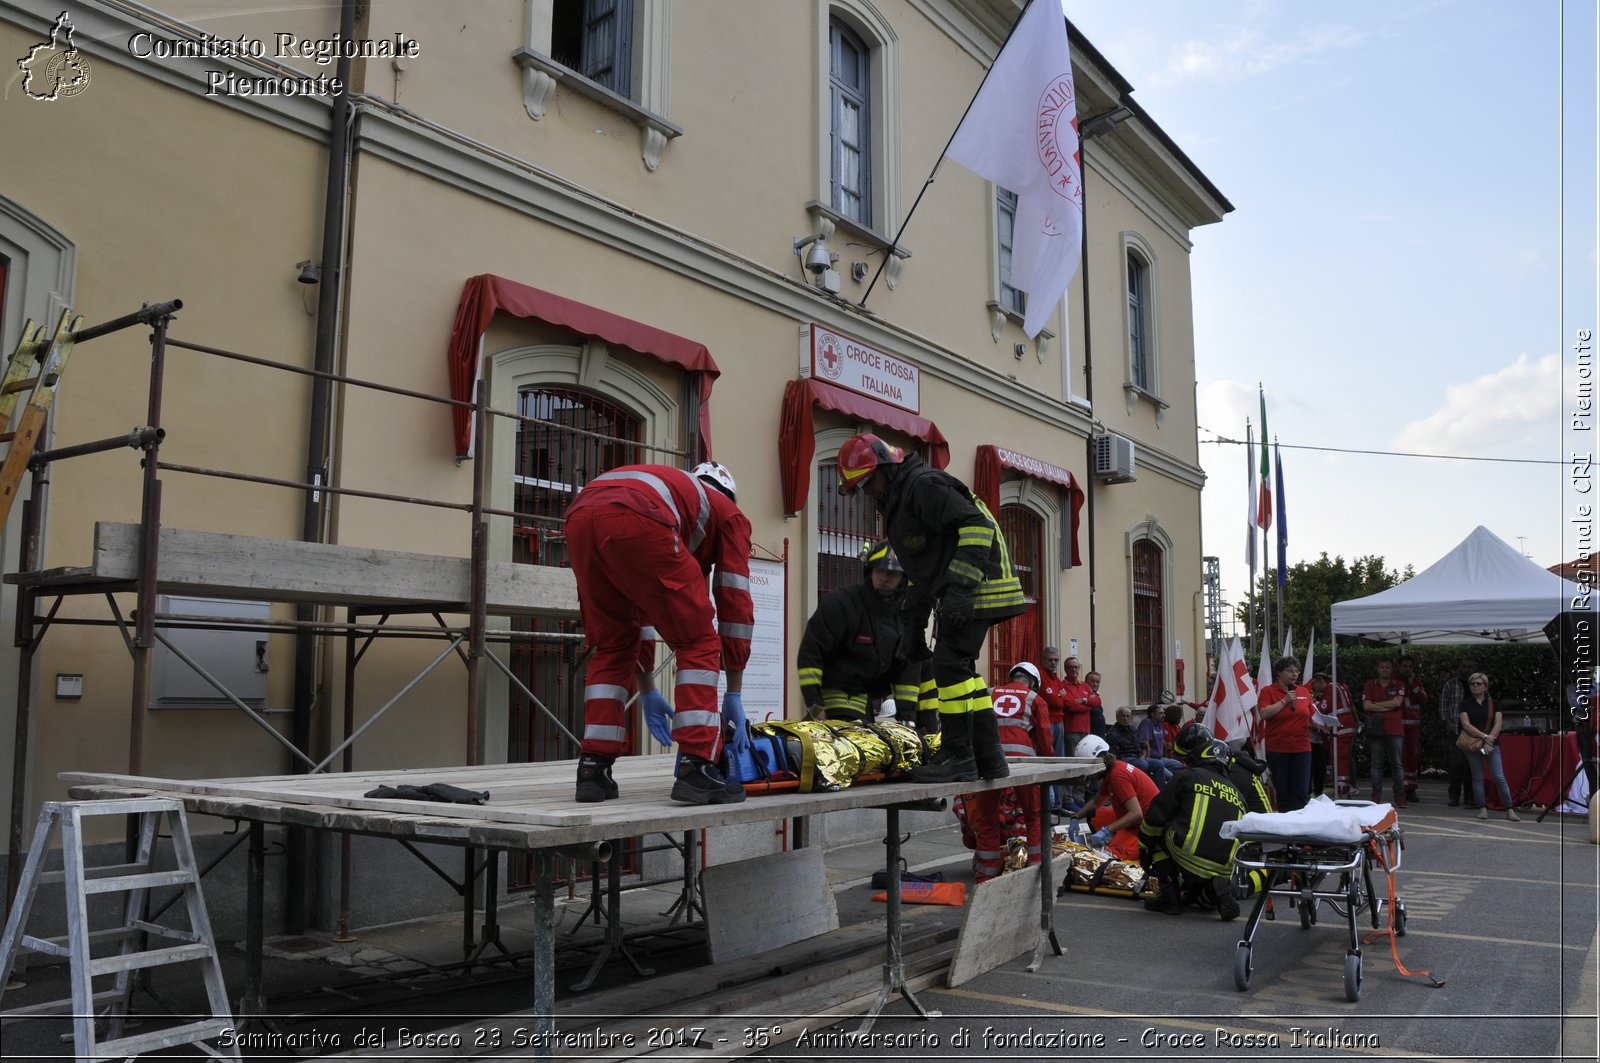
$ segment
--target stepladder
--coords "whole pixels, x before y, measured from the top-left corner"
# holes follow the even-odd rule
[[[8,359],[0,381],[0,446],[5,448],[0,461],[0,528],[4,527],[21,487],[22,480],[40,440],[77,332],[82,322],[81,316],[74,316],[70,310],[64,310],[54,334],[30,320],[25,323],[18,345]],[[13,415],[24,395],[28,396],[13,430],[11,426]]]
[[[69,961],[71,996],[57,1000],[0,1010],[0,1024],[70,1014],[75,1059],[81,1061],[124,1059],[190,1044],[212,1058],[240,1059],[221,969],[202,894],[200,877],[182,803],[168,798],[130,798],[121,800],[45,802],[0,941],[0,1005],[12,970],[21,954],[37,953]],[[171,1025],[127,1035],[136,973],[166,966],[199,974],[209,1011],[175,1018]],[[86,862],[84,819],[107,816],[138,817],[137,848],[130,862],[90,865]],[[54,885],[61,885],[66,934],[38,938],[27,932],[34,901]],[[148,915],[153,891],[176,886],[187,927],[176,927],[153,921]],[[174,866],[160,868],[161,820],[166,819]],[[60,837],[61,870],[44,870],[57,833]],[[91,928],[91,917],[112,924],[100,929]],[[140,1026],[156,1026],[156,1016],[144,1016]]]

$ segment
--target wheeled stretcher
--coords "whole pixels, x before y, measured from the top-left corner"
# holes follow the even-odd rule
[[[1291,813],[1252,813],[1223,828],[1224,837],[1236,837],[1241,843],[1235,854],[1231,876],[1236,895],[1247,896],[1256,886],[1260,889],[1234,953],[1234,981],[1239,992],[1249,989],[1253,973],[1252,954],[1255,936],[1264,917],[1276,919],[1270,907],[1273,897],[1285,898],[1290,910],[1298,913],[1301,928],[1308,930],[1318,922],[1318,909],[1323,903],[1347,923],[1349,936],[1343,977],[1346,999],[1357,1002],[1362,988],[1362,951],[1357,919],[1363,911],[1369,913],[1373,929],[1384,930],[1380,916],[1388,908],[1394,935],[1405,935],[1406,911],[1393,883],[1402,863],[1403,837],[1392,805],[1358,801],[1334,801],[1319,797],[1304,809]],[[1383,892],[1374,883],[1375,870],[1384,877]]]

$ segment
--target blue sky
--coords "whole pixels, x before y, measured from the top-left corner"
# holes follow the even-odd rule
[[[1382,555],[1392,568],[1425,568],[1481,523],[1544,566],[1577,556],[1568,518],[1574,502],[1565,466],[1328,453],[1290,445],[1562,461],[1575,442],[1562,436],[1574,389],[1573,330],[1595,325],[1595,5],[1577,0],[1354,0],[1340,5],[1271,0],[1064,0],[1071,22],[1135,85],[1135,97],[1237,207],[1223,223],[1195,231],[1192,261],[1206,553],[1221,557],[1225,598],[1242,601],[1247,582],[1244,554],[1245,458],[1242,447],[1207,441],[1243,437],[1248,416],[1260,435],[1257,384],[1265,387],[1269,431],[1283,443],[1291,562],[1329,555]]]

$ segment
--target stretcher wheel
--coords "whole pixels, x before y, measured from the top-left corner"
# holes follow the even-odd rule
[[[1309,901],[1302,896],[1298,903],[1301,925],[1303,929],[1309,929],[1316,923],[1315,906],[1315,901]]]
[[[1344,969],[1344,987],[1347,1000],[1355,1003],[1360,997],[1362,981],[1362,957],[1360,953],[1346,953]]]
[[[1407,914],[1405,906],[1403,902],[1397,902],[1395,912],[1395,931],[1397,936],[1405,936],[1407,924]]]
[[[1236,990],[1243,992],[1249,988],[1253,974],[1252,965],[1251,946],[1242,942],[1237,946],[1234,956],[1234,967],[1233,971]]]

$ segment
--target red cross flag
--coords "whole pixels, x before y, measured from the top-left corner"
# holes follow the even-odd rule
[[[1209,703],[1207,718],[1214,736],[1237,747],[1250,737],[1257,697],[1257,691],[1251,678],[1240,638],[1236,636],[1223,645],[1216,684]]]

